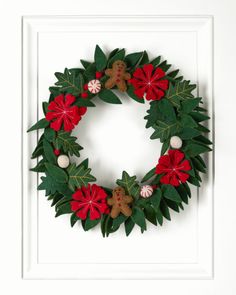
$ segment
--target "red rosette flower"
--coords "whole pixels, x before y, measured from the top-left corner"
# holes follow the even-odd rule
[[[71,106],[75,101],[75,97],[74,96],[70,94],[66,94],[65,96],[62,94],[58,96],[51,102],[50,103],[48,107],[49,112],[46,113],[46,120],[48,121],[52,121],[50,125],[50,127],[56,131],[60,130],[63,123],[63,127],[65,131],[70,132],[78,123],[81,119],[81,116],[85,114],[87,109],[85,107]]]
[[[146,64],[141,68],[137,68],[134,72],[133,74],[133,78],[129,80],[129,84],[130,82],[134,87],[134,92],[139,98],[143,98],[144,97],[148,100],[159,100],[165,95],[164,91],[168,89],[168,80],[161,78],[165,77],[165,73],[162,69],[158,67],[155,70],[153,65],[151,64]]]
[[[168,155],[164,155],[160,157],[158,164],[156,167],[156,174],[165,174],[161,177],[160,182],[163,184],[170,184],[174,186],[178,186],[182,183],[185,183],[189,177],[189,174],[185,173],[185,171],[187,171],[191,170],[191,167],[189,162],[185,157],[184,153],[178,150],[168,150]]]
[[[108,214],[109,210],[106,199],[107,197],[107,193],[102,188],[95,184],[92,185],[92,187],[89,183],[88,186],[79,188],[76,192],[72,195],[73,201],[71,201],[71,210],[76,212],[76,214],[80,219],[84,220],[88,217],[92,220],[98,219],[101,218],[101,214],[103,213]]]

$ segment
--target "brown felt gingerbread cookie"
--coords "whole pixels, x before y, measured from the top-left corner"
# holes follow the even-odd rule
[[[109,76],[110,78],[106,81],[105,86],[106,89],[110,89],[114,87],[116,85],[119,90],[123,92],[125,92],[127,89],[126,80],[127,80],[131,79],[131,75],[127,72],[126,71],[126,66],[125,62],[121,60],[117,60],[112,64],[112,68],[110,69],[106,69],[105,74]]]
[[[131,216],[132,212],[131,208],[127,205],[131,203],[132,203],[133,200],[131,196],[129,196],[125,195],[125,191],[124,188],[120,187],[116,187],[113,191],[113,196],[107,201],[110,206],[112,206],[112,209],[110,215],[113,218],[115,218],[121,213],[128,217]]]

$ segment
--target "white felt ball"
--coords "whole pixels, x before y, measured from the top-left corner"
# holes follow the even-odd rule
[[[96,94],[99,92],[100,92],[101,88],[101,84],[99,80],[95,79],[88,82],[88,89],[91,93]]]
[[[148,197],[152,196],[153,192],[153,188],[149,185],[145,185],[143,186],[142,187],[140,193],[140,195],[144,198],[150,198]]]
[[[180,137],[176,136],[172,136],[170,140],[170,144],[172,148],[177,149],[181,148],[182,146],[182,141]]]
[[[70,163],[69,158],[67,155],[59,155],[57,159],[58,166],[61,168],[66,168],[68,167]]]

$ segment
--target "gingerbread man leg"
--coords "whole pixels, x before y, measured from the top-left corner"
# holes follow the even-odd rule
[[[116,83],[116,84],[118,88],[121,92],[125,92],[127,89],[127,88],[126,84],[124,80],[120,80],[120,81]]]
[[[132,215],[132,211],[130,207],[129,206],[124,204],[121,209],[121,213],[122,213],[127,217],[131,216]]]
[[[105,88],[108,89],[110,89],[114,87],[116,83],[115,82],[112,78],[110,78],[106,81],[105,86]]]
[[[118,216],[120,213],[120,209],[115,206],[114,205],[111,211],[110,215],[113,219],[117,217],[118,217]]]

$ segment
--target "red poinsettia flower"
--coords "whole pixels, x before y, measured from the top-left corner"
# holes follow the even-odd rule
[[[81,116],[85,114],[87,109],[85,107],[71,106],[75,101],[75,97],[74,96],[70,94],[66,94],[65,96],[62,94],[58,96],[51,102],[50,103],[48,107],[49,112],[47,112],[46,116],[46,120],[51,121],[50,127],[56,131],[59,131],[63,125],[64,130],[68,132],[72,130],[78,123],[81,119]]]
[[[164,79],[161,79],[165,76],[165,72],[162,69],[158,67],[154,70],[154,66],[151,64],[146,64],[141,68],[137,68],[133,74],[133,78],[129,80],[129,84],[130,82],[134,87],[134,92],[139,98],[143,98],[144,97],[148,100],[159,100],[165,95],[164,90],[168,90],[168,80]]]
[[[168,155],[164,155],[160,157],[158,165],[156,167],[156,174],[165,174],[161,177],[160,182],[164,184],[170,184],[174,186],[179,186],[181,183],[185,183],[189,177],[189,174],[188,174],[183,171],[188,171],[192,169],[188,160],[184,159],[185,157],[184,153],[178,150],[168,150]]]
[[[72,195],[73,201],[71,201],[71,209],[72,211],[76,211],[76,215],[83,220],[84,220],[88,217],[92,220],[98,219],[100,218],[102,213],[108,214],[108,208],[109,210],[106,199],[107,197],[107,193],[100,187],[95,184],[92,185],[92,187],[89,183],[88,186],[79,188],[76,192]],[[88,215],[89,212],[89,217]]]

